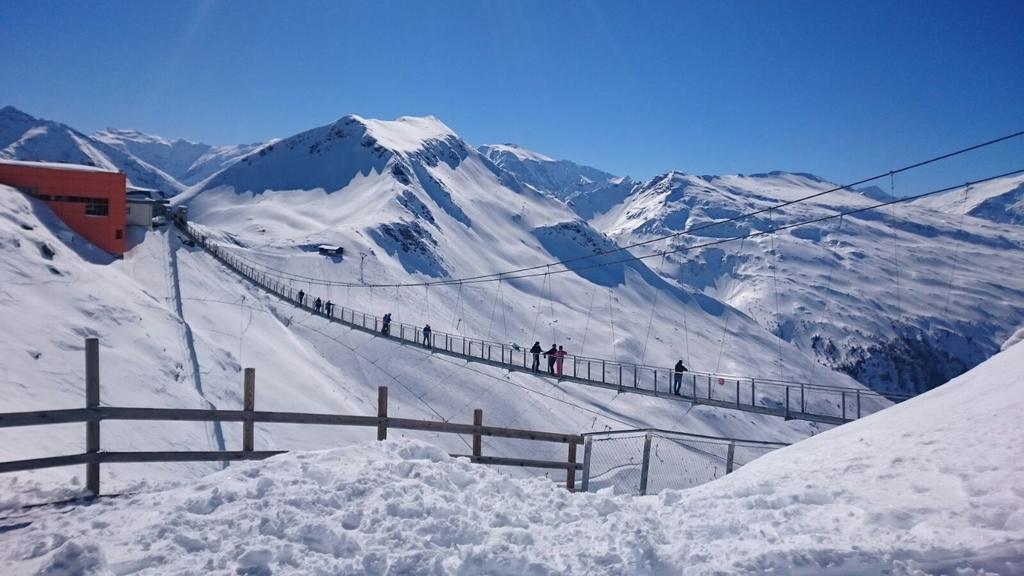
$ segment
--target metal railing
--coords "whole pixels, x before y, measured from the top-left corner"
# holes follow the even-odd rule
[[[534,355],[525,347],[517,344],[497,342],[434,330],[425,338],[420,326],[391,321],[388,334],[382,333],[383,318],[342,306],[334,306],[330,313],[315,310],[310,304],[314,297],[308,294],[300,303],[298,296],[300,290],[231,253],[229,249],[208,239],[189,224],[175,220],[179,227],[197,244],[227,267],[269,293],[329,320],[387,338],[421,346],[431,350],[471,360],[589,385],[713,406],[781,417],[832,424],[841,424],[875,412],[907,397],[888,397],[866,389],[829,386],[798,382],[694,371],[676,373],[673,368],[631,363],[569,354],[564,357],[561,374],[553,374],[544,369],[545,358],[540,357],[541,370],[533,371]]]
[[[654,429],[640,429],[589,433],[584,434],[584,452],[580,491],[592,491],[610,488],[615,494],[655,494],[666,489],[686,489],[723,477],[762,455],[788,445],[780,443],[724,438]]]

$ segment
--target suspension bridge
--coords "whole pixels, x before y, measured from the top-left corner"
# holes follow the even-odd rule
[[[329,314],[324,308],[316,309],[306,300],[299,301],[299,290],[234,255],[188,223],[176,218],[175,225],[198,246],[234,273],[266,292],[321,319],[403,344],[428,348],[431,352],[560,381],[613,390],[620,393],[639,394],[692,404],[711,406],[785,418],[837,425],[857,419],[882,409],[903,398],[889,398],[870,390],[696,371],[675,372],[674,368],[630,363],[608,359],[566,354],[561,375],[533,369],[534,355],[523,346],[432,330],[427,334],[418,326],[392,321],[387,334],[382,333],[384,318],[342,306],[334,306]],[[679,386],[675,393],[677,377]]]

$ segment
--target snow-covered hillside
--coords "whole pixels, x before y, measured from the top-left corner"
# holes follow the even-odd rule
[[[1003,223],[1024,225],[1024,174],[976,185],[967,190],[966,194],[962,191],[953,191],[916,200],[915,204],[953,215],[959,216],[964,214],[998,223]]]
[[[513,144],[481,145],[478,150],[499,167],[513,174],[522,182],[562,200],[574,208],[577,213],[586,218],[595,213],[602,212],[618,200],[633,187],[633,182],[627,177],[618,177],[591,167],[577,164],[567,160],[556,160]]]
[[[173,485],[72,510],[41,509],[23,513],[0,539],[0,554],[11,574],[156,574],[217,571],[244,574],[300,573],[425,574],[774,574],[1011,575],[1024,573],[1024,464],[1018,455],[1024,436],[1018,422],[1024,407],[1024,345],[1016,345],[948,384],[901,405],[770,454],[724,479],[689,490],[644,497],[614,496],[610,492],[574,494],[542,480],[510,480],[489,469],[454,460],[432,445],[404,440],[372,443],[330,451],[290,454],[231,468],[198,481]]]
[[[257,370],[257,408],[272,410],[359,414],[374,414],[377,386],[391,387],[391,414],[403,417],[469,422],[473,408],[483,408],[488,424],[569,432],[654,426],[708,434],[791,442],[821,430],[821,426],[722,410],[566,384],[440,356],[330,324],[256,291],[202,252],[184,245],[173,231],[131,229],[130,248],[123,260],[112,259],[75,239],[70,247],[61,239],[71,237],[45,206],[10,188],[0,187],[0,237],[6,257],[0,262],[0,316],[11,329],[0,335],[0,351],[6,359],[0,372],[5,412],[83,406],[83,338],[96,335],[101,341],[102,403],[115,406],[240,408],[242,367]],[[103,448],[109,450],[215,450],[240,446],[240,425],[208,426],[192,423],[104,423]],[[388,303],[398,320],[429,321],[482,335],[489,316],[495,318],[493,335],[499,334],[492,289],[465,288],[460,308],[445,308],[446,295],[431,293],[428,311],[421,291],[402,293],[404,304]],[[3,430],[0,461],[81,452],[84,439],[80,425]],[[372,430],[289,426],[257,426],[257,449],[312,449],[349,444],[372,436]],[[144,481],[196,476],[218,469],[219,464],[115,464],[103,467],[104,491],[121,491]],[[47,490],[71,486],[82,470],[72,467],[0,476],[5,495],[26,494],[29,501],[52,499]],[[563,459],[563,446],[530,446],[501,440],[485,442],[485,454]],[[321,260],[297,250],[282,235],[282,256],[312,271],[336,266],[357,275],[358,262]],[[772,340],[756,325],[719,306],[718,312],[731,320],[731,337],[765,347],[758,339]],[[620,270],[631,283],[612,297],[621,299],[615,314],[655,288],[641,284],[641,271]],[[412,433],[455,453],[466,451],[465,439],[452,436]],[[616,319],[620,346],[637,339],[628,332],[636,321]],[[385,293],[350,298],[375,310],[383,305]],[[580,334],[557,326],[560,341],[572,346]],[[254,208],[240,205],[238,222],[244,227]],[[397,261],[386,259],[396,275],[406,276]],[[341,289],[332,294],[339,304],[347,301]],[[369,267],[368,275],[381,275],[383,269]],[[695,320],[693,331],[707,329]],[[590,337],[601,332],[591,325]]]
[[[937,385],[975,365],[996,352],[1002,339],[1024,320],[1024,277],[1016,271],[1024,268],[1024,235],[1014,221],[1012,196],[1019,193],[1021,177],[993,182],[969,193],[968,216],[962,217],[962,192],[868,212],[747,240],[689,250],[667,256],[661,270],[665,276],[744,310],[765,327],[808,352],[821,363],[847,373],[877,390],[916,393]],[[806,174],[776,173],[746,176],[700,176],[671,172],[644,183],[612,208],[590,222],[623,245],[703,226],[835,187],[832,183]],[[877,188],[856,192],[840,191],[752,218],[701,229],[668,242],[660,242],[637,250],[651,255],[663,249],[697,245],[876,203],[887,194]],[[1007,210],[993,216],[996,204]]]
[[[91,138],[64,124],[33,117],[11,106],[0,108],[0,158],[16,160],[45,161],[89,165],[124,172],[132,185],[160,190],[168,195],[172,195],[185,188],[176,179],[160,169],[128,153],[99,140]]]
[[[158,168],[185,186],[195,185],[261,147],[264,143],[223,146],[216,146],[179,139],[169,139],[133,130],[108,128],[91,135],[95,139]]]

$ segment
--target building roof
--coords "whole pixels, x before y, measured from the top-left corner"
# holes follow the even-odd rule
[[[130,196],[125,199],[126,204],[145,205],[165,205],[170,204],[168,200],[153,199],[149,198],[137,197],[132,197]]]
[[[76,164],[52,162],[27,161],[4,159],[0,159],[0,164],[62,170],[109,173],[121,173],[118,171],[92,166]]]

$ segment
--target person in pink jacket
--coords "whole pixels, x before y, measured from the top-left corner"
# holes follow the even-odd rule
[[[555,353],[556,363],[556,375],[561,377],[563,373],[563,365],[564,359],[567,354],[563,347],[564,346],[559,346],[557,352]]]

